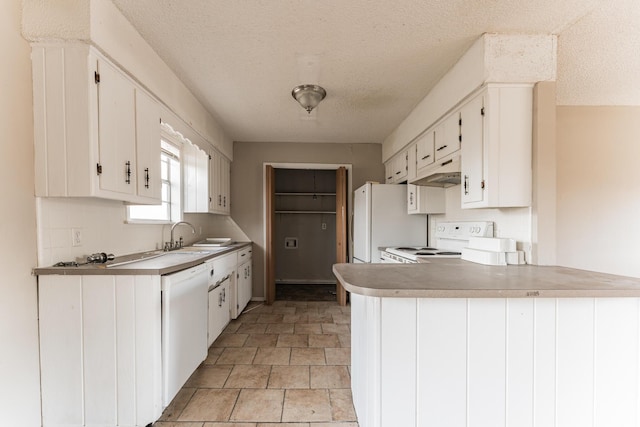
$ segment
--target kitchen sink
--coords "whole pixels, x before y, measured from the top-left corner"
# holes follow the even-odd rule
[[[173,265],[194,261],[211,253],[210,251],[178,251],[165,252],[142,259],[127,260],[107,265],[107,268],[114,267],[129,268],[140,269],[138,268],[161,269]]]
[[[185,247],[169,252],[172,253],[194,253],[207,254],[227,249],[224,247],[199,247],[191,246],[189,247]]]

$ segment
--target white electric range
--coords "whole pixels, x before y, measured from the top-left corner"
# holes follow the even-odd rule
[[[460,258],[462,249],[468,246],[469,239],[472,237],[493,237],[494,231],[494,223],[489,221],[466,221],[462,222],[444,222],[436,223],[435,230],[435,247],[419,246],[418,247],[408,246],[390,247],[381,252],[381,261],[384,263],[416,263],[421,259],[444,258]]]

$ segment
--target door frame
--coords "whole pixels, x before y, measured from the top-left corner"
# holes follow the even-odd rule
[[[268,267],[267,263],[269,258],[267,243],[269,231],[267,228],[267,214],[268,216],[267,183],[266,176],[267,166],[271,166],[275,169],[299,169],[322,170],[336,170],[343,166],[347,171],[347,205],[348,209],[347,216],[348,225],[347,229],[348,251],[349,262],[351,262],[352,246],[352,242],[350,230],[352,225],[351,222],[353,205],[352,200],[353,196],[352,179],[352,164],[309,163],[268,162],[263,162],[262,174],[263,186],[262,196],[263,206],[263,226],[264,258],[263,263],[264,291],[265,301],[267,301],[268,289],[268,279],[267,274]]]

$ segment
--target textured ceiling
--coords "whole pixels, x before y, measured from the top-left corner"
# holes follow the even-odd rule
[[[389,135],[476,39],[484,32],[557,34],[596,7],[603,0],[430,0],[424,1],[386,0],[113,0],[115,5],[220,123],[234,141],[347,142],[380,142]],[[305,112],[290,95],[291,89],[299,83],[318,83],[327,90],[327,97],[314,112],[311,120],[305,120]]]

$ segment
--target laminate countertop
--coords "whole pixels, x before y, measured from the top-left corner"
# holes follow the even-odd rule
[[[221,247],[210,248],[202,247],[186,247],[180,250],[166,252],[158,251],[151,251],[117,257],[112,261],[102,264],[90,264],[74,266],[55,266],[35,268],[32,272],[36,275],[165,275],[195,266],[207,261],[239,250],[252,244],[252,242],[237,242]]]
[[[378,297],[437,298],[511,298],[534,297],[538,298],[577,297],[640,297],[640,279],[562,267],[524,265],[490,266],[478,264],[458,259],[432,259],[427,263],[405,264],[337,264],[333,265],[333,271],[339,281],[347,291],[361,295]]]

